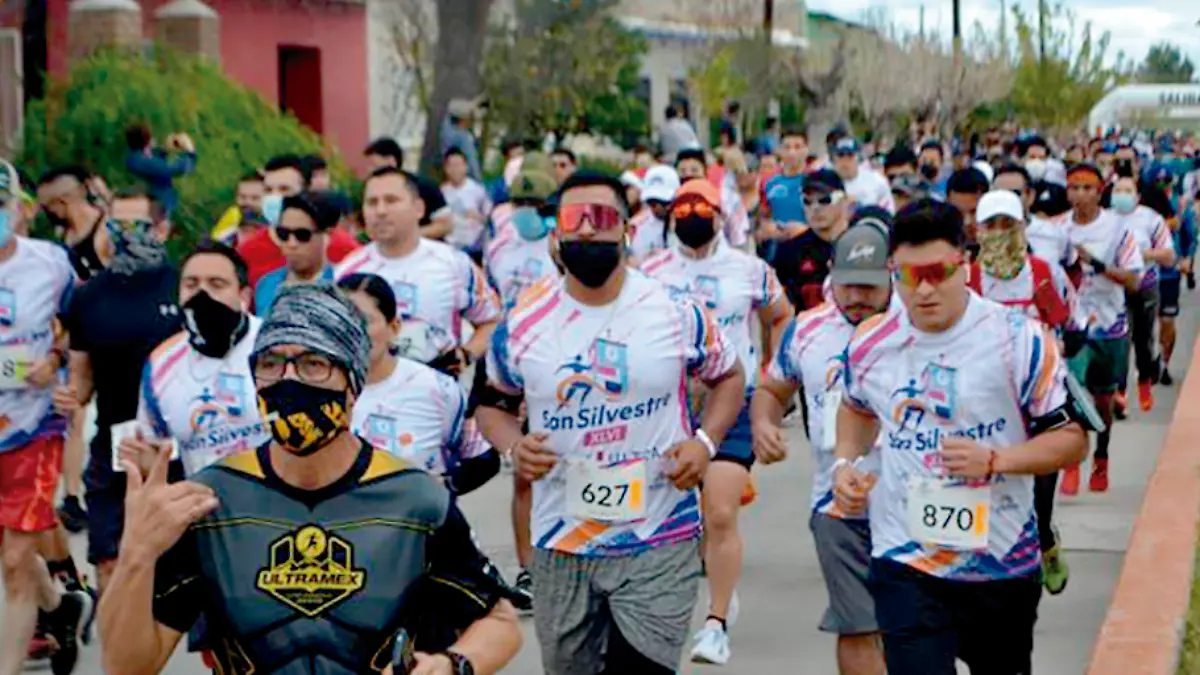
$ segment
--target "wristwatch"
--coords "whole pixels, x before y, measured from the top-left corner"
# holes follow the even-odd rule
[[[441,653],[451,661],[454,675],[474,675],[475,672],[473,666],[467,657],[454,651],[447,650]]]
[[[698,428],[693,436],[702,443],[706,447],[710,461],[717,455],[717,447],[708,434],[702,428]]]

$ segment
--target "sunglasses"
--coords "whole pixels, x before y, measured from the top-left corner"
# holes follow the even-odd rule
[[[837,192],[827,193],[817,197],[804,196],[803,202],[806,207],[824,206],[828,206],[840,201],[841,194]]]
[[[923,282],[927,282],[935,286],[940,284],[953,275],[962,267],[964,261],[961,254],[954,254],[947,260],[919,265],[907,265],[891,264],[893,275],[897,282],[908,287],[915,288]]]
[[[298,229],[294,229],[282,226],[276,226],[275,233],[281,242],[287,242],[290,238],[294,236],[297,242],[302,244],[310,242],[315,235],[315,231],[310,229],[302,228]]]
[[[152,221],[143,219],[115,219],[109,218],[107,224],[110,231],[127,233],[137,231],[147,231],[153,228],[154,224]]]
[[[561,205],[558,210],[558,229],[563,233],[574,233],[581,229],[585,220],[596,230],[602,232],[620,228],[624,226],[624,218],[622,212],[614,206],[603,204],[595,204],[580,203]]]
[[[714,207],[706,201],[698,200],[689,200],[684,202],[675,204],[672,210],[673,215],[677,218],[685,218],[694,215],[700,218],[711,219],[714,217],[716,211]]]

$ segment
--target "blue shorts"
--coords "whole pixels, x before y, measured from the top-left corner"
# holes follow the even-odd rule
[[[721,444],[713,461],[726,461],[738,464],[750,470],[756,460],[753,454],[749,399],[748,398],[740,412],[734,425],[729,431]]]

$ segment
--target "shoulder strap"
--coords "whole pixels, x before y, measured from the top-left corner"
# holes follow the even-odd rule
[[[982,285],[981,281],[982,271],[977,261],[971,261],[969,268],[968,286],[977,294],[982,295]]]

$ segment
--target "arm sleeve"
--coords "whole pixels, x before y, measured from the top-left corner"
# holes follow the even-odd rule
[[[716,381],[733,370],[738,361],[736,351],[732,346],[710,314],[689,300],[684,302],[681,308],[685,324],[686,354],[688,370],[690,374],[704,381]]]
[[[193,531],[188,531],[178,543],[161,557],[156,566],[154,583],[153,614],[157,622],[181,633],[189,632],[205,606],[205,593],[201,579],[200,567]]]

